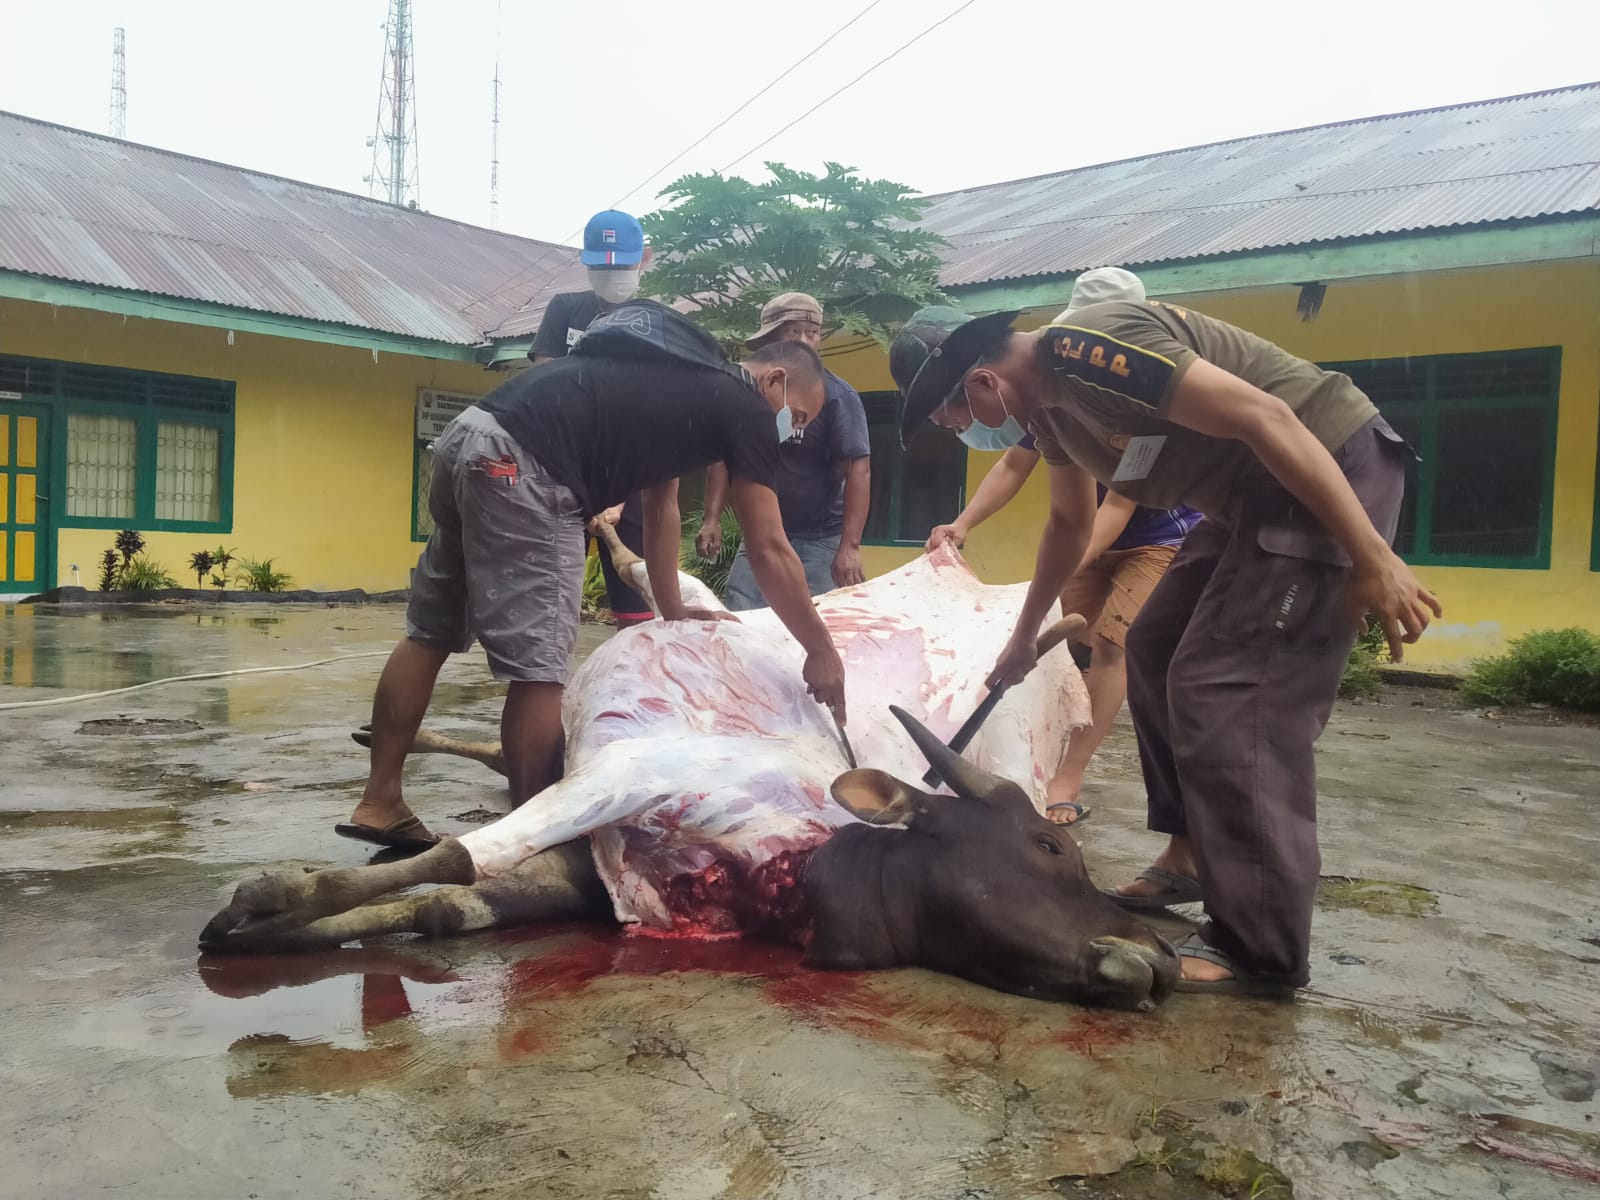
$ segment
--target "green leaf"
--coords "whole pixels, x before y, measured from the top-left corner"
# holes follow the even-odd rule
[[[760,306],[777,294],[796,290],[817,297],[825,309],[825,333],[843,332],[887,343],[916,308],[948,301],[938,286],[940,237],[915,226],[925,203],[899,182],[863,178],[853,168],[829,161],[821,176],[769,161],[769,179],[758,182],[713,173],[687,175],[673,181],[661,193],[666,205],[641,219],[657,257],[642,279],[642,290],[667,302],[690,301],[697,321],[733,351],[759,327]]]

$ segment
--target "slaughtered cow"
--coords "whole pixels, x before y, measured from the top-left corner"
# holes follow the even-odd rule
[[[610,915],[637,934],[692,937],[753,936],[799,942],[809,965],[826,969],[928,968],[1024,996],[1147,1011],[1173,990],[1179,963],[1169,944],[1094,889],[1074,838],[1042,815],[1042,796],[1071,731],[1090,717],[1084,685],[1066,652],[1042,656],[1038,670],[1006,694],[962,757],[943,744],[986,695],[983,680],[1014,625],[1026,585],[984,586],[951,547],[862,585],[829,593],[816,603],[846,664],[850,742],[864,767],[852,770],[831,715],[809,697],[801,678],[801,652],[768,610],[745,613],[736,621],[649,622],[618,633],[588,657],[567,690],[563,716],[568,739],[565,777],[501,819],[402,862],[263,876],[244,882],[201,935],[202,948],[226,951],[294,951],[399,931],[440,936],[557,918]],[[498,746],[469,745],[422,733],[411,749],[464,753],[499,769]],[[649,597],[644,565],[613,539],[611,549],[624,576]],[[720,608],[707,588],[685,576],[685,603]],[[945,786],[933,793],[912,785],[931,764]],[[421,884],[453,885],[383,901],[379,898]]]

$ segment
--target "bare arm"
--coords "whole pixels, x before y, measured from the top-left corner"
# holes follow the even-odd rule
[[[973,530],[1015,498],[1041,458],[1037,451],[1015,446],[1007,449],[986,475],[964,509],[953,523],[936,527],[931,533],[924,549],[930,552],[945,542],[952,541],[959,546]]]
[[[729,475],[725,463],[718,462],[710,465],[706,471],[703,520],[696,536],[696,553],[703,559],[714,559],[720,554],[722,545],[721,515],[726,504],[729,486]]]
[[[1401,661],[1403,643],[1415,642],[1429,624],[1429,615],[1442,616],[1440,602],[1424,588],[1376,529],[1334,459],[1282,401],[1202,359],[1193,363],[1180,381],[1169,408],[1169,419],[1210,436],[1244,441],[1280,483],[1312,513],[1349,554],[1353,562],[1348,599],[1353,624],[1360,626],[1369,610],[1385,631],[1393,660]]]
[[[847,587],[865,582],[865,576],[860,554],[861,540],[870,505],[870,456],[840,460],[838,466],[844,478],[843,523],[839,549],[832,565],[832,577],[836,586]]]
[[[1089,544],[1079,569],[1091,564],[1104,554],[1124,531],[1137,507],[1133,501],[1108,490],[1107,495],[1097,511]]]
[[[666,620],[683,619],[687,614],[681,598],[678,576],[681,521],[678,505],[678,480],[674,478],[643,491],[644,556],[651,588],[661,617]]]
[[[540,365],[547,362],[554,361],[555,356],[536,354],[532,356],[532,362],[534,366]]]
[[[1035,569],[1016,628],[986,682],[990,688],[1014,685],[1027,675],[1036,662],[1036,639],[1041,624],[1085,556],[1096,520],[1094,479],[1079,467],[1069,464],[1048,466],[1049,512],[1039,543]]]
[[[828,631],[810,597],[803,566],[784,533],[777,496],[770,487],[735,477],[731,484],[731,499],[742,529],[744,550],[764,600],[806,652],[805,681],[817,700],[830,706],[840,720],[844,720],[844,669]]]

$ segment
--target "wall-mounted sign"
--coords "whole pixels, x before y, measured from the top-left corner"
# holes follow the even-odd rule
[[[419,388],[416,409],[416,435],[419,440],[433,442],[457,415],[477,402],[477,396],[428,388]]]

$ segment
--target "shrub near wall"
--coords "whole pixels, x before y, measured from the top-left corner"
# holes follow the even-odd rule
[[[1534,631],[1514,640],[1505,654],[1475,661],[1461,689],[1463,695],[1474,702],[1493,705],[1550,704],[1585,711],[1600,712],[1600,636],[1580,628]]]

